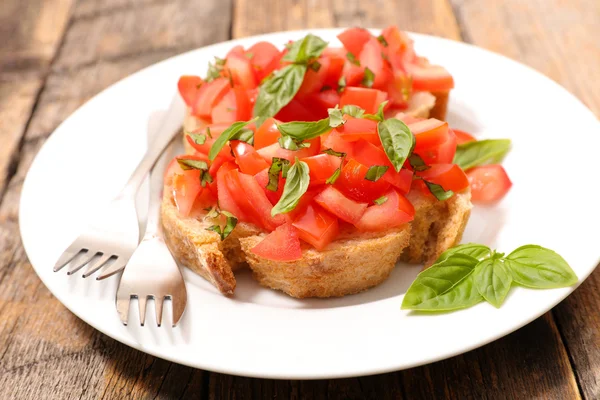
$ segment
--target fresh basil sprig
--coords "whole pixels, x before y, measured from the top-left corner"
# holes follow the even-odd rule
[[[238,220],[234,215],[229,212],[225,211],[217,211],[217,212],[226,217],[226,222],[224,228],[217,224],[213,225],[205,229],[207,230],[215,232],[219,234],[222,240],[228,237],[232,231],[233,231],[237,224]],[[212,210],[208,213],[214,212]],[[217,216],[218,218],[218,213]]]
[[[308,164],[296,158],[294,164],[289,168],[282,195],[280,199],[270,212],[272,216],[283,213],[286,213],[294,209],[297,205],[302,195],[306,193],[310,182],[309,169]]]
[[[279,174],[290,164],[289,160],[283,158],[273,157],[272,159],[272,163],[268,171],[269,181],[266,187],[269,190],[274,192],[278,190],[279,182]]]
[[[297,140],[308,140],[313,139],[330,130],[330,118],[325,118],[318,121],[297,121],[278,124],[277,128],[283,136],[289,136]]]
[[[492,252],[487,246],[470,243],[449,249],[439,257],[435,264],[419,274],[406,293],[402,305],[403,309],[426,311],[447,311],[470,307],[478,303],[484,299],[496,307],[500,307],[504,301],[512,286],[516,284],[526,287],[540,289],[573,286],[578,280],[576,274],[562,257],[553,251],[536,245],[526,245],[518,248],[507,256],[501,253]]]
[[[322,52],[327,46],[328,43],[323,40],[319,37],[311,34],[309,34],[302,39],[295,41],[288,47],[288,51],[283,58],[284,61],[290,61],[296,63],[307,63],[319,57]]]
[[[377,130],[385,152],[397,172],[399,172],[408,156],[409,157],[413,150],[415,145],[415,137],[405,123],[395,118],[390,118],[378,123]]]
[[[464,170],[472,168],[476,166],[487,164],[493,164],[501,162],[511,148],[511,141],[508,139],[489,139],[487,140],[474,141],[461,144],[457,146],[456,153],[453,162],[458,165]]]
[[[228,128],[220,134],[211,147],[209,154],[209,160],[214,160],[217,156],[221,150],[226,144],[230,140],[234,138],[250,123],[256,120],[256,118],[249,121],[239,121],[234,123]]]

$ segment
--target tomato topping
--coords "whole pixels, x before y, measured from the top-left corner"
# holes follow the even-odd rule
[[[187,170],[180,174],[175,174],[172,179],[173,196],[179,212],[184,217],[189,215],[195,200],[198,195],[203,189],[200,183],[200,170]]]
[[[239,165],[240,170],[244,173],[253,175],[256,174],[269,166],[267,162],[258,154],[252,146],[244,142],[236,140],[230,141],[230,146],[234,154],[236,163]]]
[[[269,168],[265,168],[265,169],[261,171],[254,175],[254,177],[260,186],[271,203],[274,205],[278,202],[281,197],[285,183],[285,180],[280,175],[278,183],[278,187],[277,191],[272,191],[266,188],[269,182],[269,174],[268,172]]]
[[[330,64],[330,59],[328,58],[320,57],[317,61],[319,62],[320,66],[316,72],[313,68],[308,68],[301,86],[297,93],[298,96],[302,96],[308,94],[319,91],[323,86],[327,77]]]
[[[386,83],[392,78],[392,72],[389,65],[382,57],[383,48],[379,42],[375,37],[371,37],[364,45],[359,58],[360,64],[362,68],[368,68],[374,75],[373,88],[381,88],[385,89]]]
[[[310,180],[310,186],[316,185],[325,184],[327,179],[332,176],[336,169],[338,169],[342,161],[340,157],[335,156],[323,153],[314,156],[303,158],[302,161],[306,162],[309,168]]]
[[[464,131],[456,129],[453,128],[452,130],[456,136],[457,144],[461,144],[470,142],[478,140],[475,137],[468,133]]]
[[[195,103],[200,89],[203,83],[203,81],[200,77],[196,76],[184,76],[179,77],[178,86],[178,90],[185,103],[188,107],[192,107]]]
[[[424,149],[434,147],[446,141],[448,137],[448,124],[449,123],[432,118],[409,124],[408,127],[415,136],[416,140],[415,150]]]
[[[342,138],[335,128],[331,133],[327,135],[323,142],[323,149],[332,149],[337,152],[345,153],[348,157],[352,156],[353,150],[353,143],[347,141]]]
[[[270,165],[273,157],[284,158],[294,163],[296,157],[301,158],[309,157],[318,154],[320,149],[320,139],[318,136],[317,138],[307,141],[311,145],[308,147],[299,149],[295,151],[283,149],[277,142],[268,146],[257,150],[258,155],[259,153]]]
[[[218,168],[216,182],[217,180],[218,202],[220,208],[233,214],[241,220],[247,221],[249,219],[236,204],[233,195],[229,190],[225,179],[228,172],[237,168],[233,162],[225,162],[219,169]]]
[[[184,172],[183,171],[180,167],[177,161],[177,158],[173,158],[167,167],[165,171],[164,178],[164,185],[168,186],[172,186],[172,180],[174,175],[177,174],[181,174]]]
[[[315,93],[309,95],[304,98],[305,103],[308,103],[312,104],[316,114],[325,118],[328,114],[328,108],[335,108],[335,106],[339,104],[340,100],[340,96],[336,90],[331,89]]]
[[[258,83],[261,81],[275,69],[278,67],[281,56],[281,52],[271,43],[262,41],[255,44],[249,48],[247,53],[249,56],[250,62],[253,66],[255,75]]]
[[[405,32],[400,31],[396,26],[389,26],[383,30],[381,34],[389,45],[384,50],[384,54],[386,54],[394,70],[404,70],[404,65],[413,61],[415,56],[413,48],[412,41]]]
[[[354,201],[355,200],[350,199],[332,186],[328,186],[327,188],[317,195],[313,200],[330,212],[346,222],[355,223],[359,220],[367,208],[367,204]]]
[[[268,118],[257,130],[254,137],[254,145],[255,149],[260,149],[275,143],[277,143],[279,137],[281,136],[279,131],[277,128],[277,124],[281,122],[273,118]]]
[[[428,170],[420,172],[416,172],[416,174],[425,180],[442,186],[446,190],[451,190],[455,192],[460,192],[469,186],[469,182],[463,170],[457,164],[432,164]]]
[[[220,134],[231,125],[228,123],[226,124],[214,124],[208,125],[208,129],[212,137],[212,138],[208,136],[207,132],[207,128],[203,128],[194,132],[194,133],[201,134],[205,136],[205,140],[204,144],[197,144],[190,135],[186,135],[186,139],[189,144],[198,152],[202,153],[206,155],[209,153],[210,149]],[[233,160],[233,157],[230,152],[230,149],[224,146],[219,153],[217,157],[222,157],[227,160]]]
[[[300,121],[315,121],[321,118],[321,115],[313,109],[298,99],[294,98],[286,106],[281,109],[275,117],[279,120],[283,122]]]
[[[240,85],[246,89],[252,89],[256,87],[258,83],[255,76],[254,71],[249,59],[244,53],[240,54],[236,53],[230,53],[227,57],[224,69],[228,75],[230,72],[234,85]]]
[[[302,254],[300,242],[296,229],[288,223],[280,226],[268,235],[251,250],[256,255],[263,258],[275,261],[294,261],[302,258]]]
[[[479,203],[486,204],[493,203],[503,198],[513,185],[505,170],[501,165],[485,165],[470,169],[467,173],[468,180],[471,186],[471,200],[475,203]]]
[[[364,68],[353,63],[347,60],[346,59],[342,72],[342,74],[345,80],[346,88],[353,87],[360,84],[363,78],[364,74]]]
[[[211,117],[213,123],[218,124],[231,124],[237,120],[237,114],[236,95],[233,90],[229,90],[217,104],[212,108]]]
[[[413,89],[417,91],[443,92],[451,90],[454,86],[454,82],[452,77],[444,67],[433,65],[423,67],[414,65],[410,69],[413,81]]]
[[[385,179],[381,178],[374,182],[366,179],[365,177],[369,168],[351,158],[342,169],[341,173],[335,184],[338,189],[347,196],[352,199],[360,202],[369,203],[380,197],[389,189],[390,185]]]
[[[362,28],[354,27],[355,28],[350,28],[341,33],[337,36],[340,41],[344,45],[345,49],[352,53],[356,58],[360,55],[364,45],[372,36],[368,30]]]
[[[299,238],[310,244],[318,250],[323,250],[329,243],[335,239],[339,231],[338,219],[327,211],[315,203],[311,203],[295,218],[292,224],[297,230]]]
[[[368,207],[362,216],[355,225],[360,231],[383,231],[400,226],[414,219],[415,209],[408,199],[399,193],[394,189],[392,189],[384,194],[386,201],[380,205],[375,204]]]
[[[380,104],[387,99],[387,93],[376,89],[357,87],[346,87],[341,96],[340,101],[340,107],[347,105],[355,105],[365,110],[366,113],[372,114],[376,113]]]
[[[455,134],[452,130],[447,130],[447,137],[446,141],[434,147],[430,147],[427,149],[423,149],[415,150],[415,152],[422,157],[426,164],[447,164],[452,163],[456,152],[457,142]]]
[[[229,90],[230,86],[228,78],[218,78],[210,82],[205,83],[201,86],[195,103],[192,108],[192,115],[205,119],[211,118],[212,109],[222,98]]]
[[[343,118],[347,121],[342,125],[335,128],[341,138],[347,141],[352,142],[364,139],[371,143],[377,145],[381,144],[377,131],[377,121],[360,118],[355,118],[346,114]]]

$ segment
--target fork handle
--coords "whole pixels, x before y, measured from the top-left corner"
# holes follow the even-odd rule
[[[153,130],[149,136],[148,148],[145,155],[138,165],[120,194],[123,197],[134,197],[145,178],[167,146],[176,136],[179,132],[184,118],[184,107],[180,107],[176,104],[181,101],[178,95],[175,95],[168,109],[166,116],[162,118],[161,123]]]
[[[174,143],[172,143],[164,152],[156,163],[150,174],[150,188],[146,230],[145,229],[143,240],[146,240],[158,236],[160,229],[160,209],[162,202],[162,193],[164,185],[163,177],[168,161],[172,158],[174,150]]]

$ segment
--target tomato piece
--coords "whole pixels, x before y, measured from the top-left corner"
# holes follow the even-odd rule
[[[411,131],[415,136],[416,139],[415,150],[428,149],[433,148],[445,142],[448,137],[448,124],[449,123],[432,118],[428,119],[407,125]]]
[[[294,261],[302,258],[302,254],[300,242],[296,229],[288,223],[280,226],[268,235],[259,243],[250,250],[259,257],[275,261],[280,261],[284,262],[289,261]]]
[[[464,131],[456,129],[452,129],[452,130],[456,136],[457,144],[461,144],[470,142],[478,140],[475,137],[468,133]]]
[[[417,91],[443,92],[451,90],[454,86],[453,78],[447,70],[443,66],[432,65],[423,67],[421,66],[414,65],[409,68],[413,79],[413,89]]]
[[[248,174],[254,175],[270,166],[256,151],[252,146],[247,143],[237,140],[230,141],[230,146],[234,154],[235,160],[242,172]]]
[[[335,108],[335,106],[339,104],[340,100],[340,96],[336,90],[331,89],[311,94],[305,98],[305,102],[309,102],[313,104],[318,110],[318,114],[327,116],[327,110],[330,108]]]
[[[360,118],[355,118],[346,114],[343,118],[347,121],[342,125],[337,127],[335,130],[341,138],[349,142],[354,142],[362,139],[379,146],[381,143],[377,131],[377,121]]]
[[[442,186],[446,190],[451,190],[458,193],[469,186],[469,182],[463,170],[457,164],[432,164],[428,170],[420,172],[416,172],[416,174],[425,180]]]
[[[449,129],[447,132],[447,137],[446,141],[434,147],[430,147],[427,149],[422,149],[417,150],[415,147],[415,152],[420,155],[426,164],[445,164],[452,163],[456,152],[457,142],[456,137],[453,131]]]
[[[394,70],[402,71],[405,67],[405,64],[414,61],[415,55],[412,41],[406,33],[398,29],[397,26],[390,26],[382,30],[381,34],[389,45],[384,50],[384,54],[386,54]]]
[[[294,98],[285,106],[279,111],[275,118],[283,122],[300,121],[315,121],[320,119],[321,115],[313,111],[313,110],[298,99]]]
[[[279,178],[277,191],[272,191],[266,188],[269,182],[269,174],[268,172],[269,168],[265,168],[265,169],[261,171],[254,175],[254,177],[260,186],[271,203],[271,204],[275,205],[281,197],[285,183],[285,181],[280,174]]]
[[[218,124],[231,124],[237,120],[237,115],[236,96],[234,90],[229,90],[223,97],[213,108],[211,112],[211,118],[213,123]]]
[[[340,107],[347,105],[355,105],[364,109],[366,113],[372,114],[376,113],[380,104],[387,99],[387,93],[381,91],[376,89],[356,87],[347,87],[343,92],[340,99]]]
[[[185,103],[188,107],[192,107],[195,103],[200,89],[203,83],[203,81],[200,77],[196,76],[188,76],[184,75],[179,78],[178,85],[178,90]]]
[[[295,218],[292,224],[297,230],[299,238],[310,244],[321,252],[331,241],[333,241],[339,232],[339,228],[338,219],[327,211],[315,203],[311,203]]]
[[[164,178],[163,177],[164,185],[171,187],[172,185],[173,176],[176,174],[182,174],[183,172],[177,161],[177,157],[176,157],[171,160],[165,171]]]
[[[173,197],[179,212],[183,216],[188,216],[190,213],[197,196],[203,189],[200,183],[200,170],[187,170],[180,174],[175,174],[172,179]]]
[[[364,45],[359,58],[360,64],[363,69],[368,68],[374,75],[373,88],[381,88],[385,89],[387,82],[391,80],[392,76],[392,71],[389,65],[383,60],[382,55],[383,47],[375,37],[371,37]]]
[[[281,135],[276,125],[281,122],[273,118],[268,118],[257,130],[254,137],[254,146],[257,150],[268,146],[277,143],[278,139]]]
[[[466,173],[471,187],[471,200],[475,203],[488,204],[493,203],[503,198],[513,185],[502,165],[486,165],[472,168]]]
[[[248,218],[237,205],[232,194],[227,187],[226,176],[228,172],[237,168],[233,162],[225,162],[218,170],[216,176],[219,207],[223,210],[227,211],[231,213],[241,220],[248,221]]]
[[[356,86],[360,84],[364,76],[364,68],[353,63],[347,60],[346,59],[342,72],[342,74],[345,80],[346,85],[346,89],[350,87]]]
[[[393,106],[402,109],[406,109],[408,105],[409,96],[412,90],[412,83],[411,79],[404,71],[396,70],[391,73],[391,76],[385,87],[388,93],[389,99]]]
[[[329,65],[326,73],[325,80],[324,84],[333,88],[337,88],[338,83],[343,71],[346,60],[345,54],[343,54],[332,52],[331,51],[329,55],[325,55],[325,51],[323,56],[328,57],[329,61]]]
[[[354,27],[346,30],[338,35],[337,36],[340,41],[344,46],[346,50],[350,52],[357,57],[361,54],[364,44],[372,38],[371,33],[367,30],[362,28]]]
[[[394,189],[392,189],[384,194],[387,200],[382,205],[372,205],[367,208],[362,216],[355,225],[360,231],[383,231],[403,225],[413,220],[415,213],[415,209],[408,199]]]
[[[254,68],[254,72],[258,82],[262,81],[267,76],[274,70],[276,69],[281,58],[281,53],[273,44],[263,41],[255,44],[249,48],[247,54],[249,54],[250,62]]]
[[[225,58],[226,59],[235,54],[236,55],[245,55],[245,51],[243,46],[241,45],[236,45],[228,52]]]
[[[342,169],[340,175],[334,186],[351,199],[361,202],[368,203],[382,196],[390,187],[390,183],[381,178],[374,182],[366,179],[365,177],[369,168],[351,158]]]
[[[310,174],[310,186],[316,185],[325,184],[327,179],[331,177],[335,170],[338,169],[342,161],[341,158],[328,154],[323,153],[313,156],[300,159],[308,164]]]
[[[209,125],[205,128],[193,132],[195,133],[205,135],[205,140],[204,144],[199,144],[195,143],[191,136],[186,135],[186,140],[196,151],[207,155],[209,153],[210,149],[216,140],[224,130],[226,130],[230,126],[229,122],[224,124],[213,124]],[[231,155],[230,150],[227,146],[224,146],[222,150],[219,153],[218,157],[222,157],[228,160],[233,160],[233,156]],[[209,130],[212,137],[209,137],[207,133]]]
[[[205,119],[210,118],[212,109],[222,98],[229,90],[230,86],[227,78],[218,78],[210,82],[203,84],[200,89],[195,103],[192,108],[192,115]]]
[[[319,137],[309,140],[310,146],[305,148],[302,148],[296,151],[282,149],[278,142],[268,146],[257,150],[257,153],[260,154],[270,165],[273,157],[284,158],[293,163],[296,157],[301,158],[309,157],[318,154],[320,150],[320,139]]]
[[[231,74],[231,77],[235,85],[240,85],[245,89],[252,89],[257,87],[258,83],[255,76],[253,67],[245,54],[231,53],[227,56],[226,62],[223,70]]]
[[[308,68],[304,76],[302,84],[296,95],[301,97],[305,95],[320,91],[324,84],[327,77],[330,63],[330,59],[328,58],[321,57],[317,60],[320,64],[320,66],[316,72],[313,68]]]
[[[361,218],[367,207],[366,203],[357,202],[347,197],[338,190],[331,186],[327,186],[327,188],[325,189],[314,198],[314,201],[339,218],[350,223],[355,223]]]
[[[353,152],[353,143],[347,141],[342,138],[335,128],[323,141],[323,149],[332,149],[337,152],[345,153],[348,157],[352,156]]]

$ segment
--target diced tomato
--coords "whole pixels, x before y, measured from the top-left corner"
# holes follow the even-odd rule
[[[451,90],[454,86],[454,82],[452,77],[447,70],[443,67],[435,65],[432,65],[424,67],[414,65],[409,69],[413,79],[413,89],[417,91],[443,92]]]
[[[230,141],[230,146],[234,154],[236,162],[243,173],[254,175],[268,167],[269,165],[256,151],[252,146],[244,142],[236,140]]]
[[[369,168],[351,158],[342,169],[340,175],[334,186],[351,199],[361,202],[368,203],[382,196],[390,187],[390,183],[381,178],[374,182],[366,179],[365,177]]]
[[[213,124],[209,125],[205,128],[195,131],[194,133],[205,135],[205,141],[202,145],[195,143],[191,136],[186,135],[186,139],[188,142],[196,151],[207,155],[209,153],[210,149],[220,134],[231,125],[227,123],[225,124]],[[218,157],[222,157],[227,160],[233,160],[233,156],[231,155],[230,150],[227,146],[224,146],[222,150],[219,153]],[[207,128],[210,132],[212,138],[207,135]]]
[[[388,63],[386,63],[382,57],[382,47],[378,40],[374,37],[371,37],[364,45],[359,58],[360,64],[362,68],[368,68],[374,75],[373,88],[385,89],[392,76],[392,71]]]
[[[342,72],[342,74],[345,80],[346,88],[352,87],[360,84],[364,76],[364,68],[353,63],[347,60],[346,59]]]
[[[231,88],[223,97],[213,108],[211,112],[211,116],[212,122],[218,124],[222,123],[227,124],[231,124],[237,120],[237,115],[236,96],[234,91]]]
[[[347,141],[342,138],[338,132],[334,129],[323,141],[323,149],[332,149],[337,152],[345,153],[348,157],[352,156],[353,150],[353,143]]]
[[[197,97],[196,102],[192,108],[192,114],[195,116],[206,119],[211,117],[212,108],[217,104],[228,91],[230,87],[229,82],[227,78],[218,78],[210,82],[204,83],[201,87]]]
[[[292,221],[298,218],[299,215],[303,214],[305,210],[309,205],[313,203],[314,199],[319,193],[323,191],[325,187],[324,185],[319,185],[321,186],[309,187],[305,194],[301,196],[299,201],[294,209],[287,213],[290,217]]]
[[[350,28],[341,33],[337,36],[344,46],[346,50],[350,52],[356,57],[360,55],[364,45],[372,36],[368,30],[362,28],[354,27],[355,28]]]
[[[184,75],[179,78],[178,85],[178,90],[181,96],[188,107],[192,107],[195,103],[200,89],[203,83],[203,81],[200,77],[196,76],[188,76]]]
[[[408,199],[394,189],[392,189],[384,194],[386,199],[384,203],[380,205],[375,204],[368,207],[362,216],[355,225],[360,231],[382,231],[401,226],[414,219],[415,209]]]
[[[346,114],[343,118],[347,121],[343,125],[339,126],[335,129],[341,138],[349,142],[354,142],[362,139],[379,146],[381,143],[377,131],[377,122],[372,120],[360,118],[355,118]]]
[[[343,71],[346,60],[345,54],[337,54],[332,52],[330,55],[326,56],[330,61],[327,70],[324,84],[333,88],[337,88],[338,83]]]
[[[364,109],[366,113],[372,114],[376,113],[380,104],[387,99],[387,93],[381,91],[376,89],[356,87],[347,87],[343,92],[340,99],[340,107],[347,105],[355,105]]]
[[[296,229],[288,223],[280,226],[268,235],[259,243],[255,247],[250,250],[258,256],[269,260],[286,262],[287,261],[294,261],[302,258],[302,254],[300,242]]]
[[[393,106],[402,109],[407,109],[409,97],[412,90],[412,83],[410,78],[404,71],[396,70],[391,74],[391,78],[387,81],[386,89],[388,93],[389,99]]]
[[[226,162],[217,170],[217,186],[219,207],[223,210],[227,211],[233,214],[241,220],[248,221],[248,218],[237,205],[233,197],[233,193],[229,191],[226,180],[226,177],[228,172],[237,168],[233,162]]]
[[[203,189],[200,183],[200,170],[193,170],[184,170],[182,174],[175,174],[172,179],[173,195],[176,205],[180,214],[185,217],[189,215],[192,209],[192,207],[198,195]]]
[[[318,60],[320,66],[316,72],[313,68],[308,68],[304,76],[302,84],[296,95],[301,97],[313,93],[318,92],[323,86],[327,77],[330,63],[330,59],[328,58],[320,57]]]
[[[209,189],[203,188],[197,196],[192,206],[189,216],[192,217],[197,217],[203,215],[206,211],[207,208],[210,208],[217,204],[217,199],[216,195]]]
[[[449,129],[447,132],[447,137],[446,141],[434,147],[430,147],[429,149],[419,149],[418,151],[415,147],[415,152],[422,157],[426,164],[445,164],[452,163],[456,152],[457,142],[456,137],[453,131]]]
[[[318,115],[322,115],[327,116],[327,110],[334,107],[339,104],[340,100],[340,96],[336,90],[331,89],[311,94],[305,97],[305,103],[311,103],[317,110]]]
[[[223,70],[231,74],[231,77],[235,85],[240,85],[245,89],[252,89],[256,87],[258,83],[255,76],[254,71],[249,59],[244,55],[246,54],[230,53],[226,59],[226,63]]]
[[[280,175],[278,183],[278,187],[277,191],[272,191],[266,188],[269,182],[269,174],[268,172],[269,168],[265,168],[265,169],[261,171],[254,175],[254,177],[261,187],[265,193],[271,204],[275,205],[280,199],[283,192],[285,181]]]
[[[163,180],[165,185],[168,186],[172,186],[172,180],[174,175],[177,174],[182,174],[183,172],[177,161],[177,157],[176,157],[171,160],[165,171],[165,172]]]
[[[468,133],[464,131],[456,129],[452,129],[456,136],[457,144],[461,144],[470,142],[478,140],[475,137]]]
[[[503,198],[513,185],[505,170],[502,165],[486,165],[475,167],[466,172],[471,188],[471,198],[474,203],[488,204],[493,203]]]
[[[384,48],[384,52],[390,61],[394,70],[404,70],[406,63],[412,62],[415,56],[412,41],[405,32],[400,31],[396,26],[389,26],[382,31],[381,34],[387,42],[388,46]]]
[[[332,186],[329,186],[316,196],[313,200],[330,212],[346,222],[355,223],[361,218],[367,207],[366,203],[357,202],[347,197]]]
[[[294,98],[284,107],[279,111],[275,118],[283,122],[300,121],[314,121],[319,120],[321,116],[313,110],[298,99]]]
[[[257,150],[257,153],[260,154],[270,165],[273,157],[284,158],[294,163],[296,157],[301,158],[309,157],[318,154],[320,150],[320,139],[318,136],[317,138],[307,141],[310,145],[309,147],[303,148],[296,151],[282,149],[278,142],[268,146]]]
[[[316,185],[325,184],[327,179],[332,176],[335,170],[338,169],[342,161],[341,158],[328,154],[323,153],[302,159],[302,161],[306,162],[309,168],[310,174],[310,186]]]
[[[278,139],[281,135],[276,125],[281,122],[273,118],[268,118],[257,130],[254,137],[254,146],[257,150],[268,146],[277,143]]]
[[[416,174],[425,180],[442,186],[446,190],[451,190],[458,193],[469,186],[469,182],[463,170],[457,164],[432,164],[428,170],[420,172],[416,172]]]
[[[302,213],[297,216],[292,224],[297,230],[299,238],[310,244],[321,252],[329,243],[335,239],[339,231],[338,219],[327,211],[315,203],[311,203],[304,209]]]
[[[281,56],[281,52],[271,43],[262,41],[255,44],[249,48],[247,54],[249,54],[250,61],[254,69],[255,75],[259,83],[275,69],[278,67]]]
[[[232,55],[245,55],[245,51],[243,46],[241,45],[236,45],[228,52],[225,58],[227,59],[228,58]]]
[[[410,124],[408,126],[412,133],[415,135],[416,141],[415,149],[426,149],[434,147],[446,141],[448,136],[448,124],[449,123],[432,118],[429,119]]]

